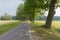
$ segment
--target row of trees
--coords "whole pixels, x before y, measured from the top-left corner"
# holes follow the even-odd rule
[[[24,4],[19,5],[17,12],[17,18],[20,19],[24,20],[28,19],[32,21],[34,21],[34,20],[37,15],[40,16],[44,14],[46,10],[47,12],[48,10],[48,14],[45,25],[43,26],[46,28],[50,28],[51,26],[52,20],[55,13],[55,9],[60,6],[59,4],[60,2],[59,0],[24,0]]]
[[[24,20],[24,4],[20,4],[18,7],[16,16],[18,20]]]

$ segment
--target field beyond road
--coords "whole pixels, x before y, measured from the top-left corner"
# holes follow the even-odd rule
[[[17,22],[17,20],[0,20],[0,25],[6,24],[14,22]]]
[[[60,21],[52,21],[52,27],[59,28],[60,28]],[[45,21],[34,21],[37,23],[44,25],[45,23]]]

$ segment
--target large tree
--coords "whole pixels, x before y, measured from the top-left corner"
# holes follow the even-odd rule
[[[40,5],[38,5],[38,9],[39,8],[46,11],[46,10],[49,11],[48,14],[45,25],[45,28],[50,28],[51,26],[53,17],[55,13],[55,9],[60,6],[60,4],[59,6],[60,0],[38,0],[38,2],[36,2]],[[39,3],[39,2],[40,2],[41,3]]]
[[[57,0],[52,0],[50,1],[49,12],[46,20],[45,27],[46,28],[50,28],[51,26],[53,17],[55,13],[55,5]]]
[[[32,21],[34,20],[35,14],[35,10],[36,4],[36,0],[25,0],[24,5],[24,9],[25,15],[27,15],[26,19],[28,19]]]
[[[25,0],[24,5],[24,10],[26,15],[28,15],[27,19],[31,20],[31,21],[35,19],[35,15],[36,16],[39,14],[43,14],[45,12],[41,12],[47,10],[48,8],[49,3],[48,0]]]
[[[38,13],[42,13],[42,11],[47,11],[48,9],[49,12],[47,17],[45,26],[46,28],[50,28],[51,26],[53,17],[55,13],[55,7],[56,9],[59,5],[59,0],[25,0],[24,5],[24,12],[26,16],[26,19],[28,19],[32,21],[32,19],[33,21],[35,17]]]
[[[18,20],[25,20],[24,17],[25,19],[24,14],[24,4],[21,3],[18,7],[17,11],[16,16]]]

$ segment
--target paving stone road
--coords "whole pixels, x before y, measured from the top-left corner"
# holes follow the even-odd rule
[[[4,34],[0,36],[0,40],[32,40],[31,33],[28,31],[30,30],[29,27],[30,26],[28,22],[26,22],[12,29]]]

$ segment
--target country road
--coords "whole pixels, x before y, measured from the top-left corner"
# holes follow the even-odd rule
[[[29,25],[30,27],[29,22],[23,22],[25,23],[18,25],[20,26],[17,26],[4,34],[0,36],[0,40],[33,40],[30,32],[28,31],[30,30]]]

